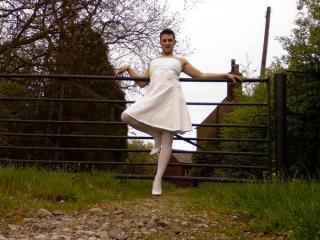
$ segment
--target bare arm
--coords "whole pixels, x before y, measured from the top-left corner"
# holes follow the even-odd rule
[[[133,78],[138,78],[140,77],[145,78],[149,78],[150,76],[150,69],[149,65],[148,67],[145,71],[143,75],[141,75],[134,71],[130,66],[131,65],[126,65],[124,66],[119,68],[117,72],[117,75],[121,74],[125,72],[128,72],[129,76]],[[142,88],[148,84],[148,82],[146,81],[141,81],[135,80],[136,83]]]
[[[234,82],[240,81],[243,79],[240,77],[232,74],[224,73],[204,73],[197,69],[186,60],[184,59],[182,59],[183,71],[185,73],[193,78],[202,78],[221,79],[229,79]]]

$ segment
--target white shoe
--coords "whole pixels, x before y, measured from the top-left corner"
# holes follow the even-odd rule
[[[152,191],[152,195],[155,196],[159,196],[163,193],[162,192],[161,182],[157,181],[154,180],[153,182]]]
[[[153,136],[154,142],[153,147],[150,153],[150,155],[152,155],[156,154],[160,152],[161,144],[161,134],[159,137]]]
[[[159,153],[160,151],[161,146],[160,145],[156,147],[154,145],[151,151],[150,150],[150,155],[153,155]]]

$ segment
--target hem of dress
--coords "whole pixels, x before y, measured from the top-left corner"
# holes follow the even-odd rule
[[[135,119],[135,120],[147,125],[153,127],[161,129],[168,131],[177,133],[182,134],[186,134],[184,133],[192,131],[192,128],[188,130],[172,130],[167,128],[161,127],[157,125],[153,125],[145,121],[138,120],[138,119],[130,114],[131,113],[126,112],[126,114],[127,114],[131,117]]]

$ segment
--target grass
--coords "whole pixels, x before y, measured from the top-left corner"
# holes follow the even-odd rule
[[[43,170],[35,168],[0,167],[0,218],[6,218],[10,221],[17,221],[30,214],[37,209],[41,208],[45,208],[49,210],[54,210],[58,209],[66,211],[82,210],[96,203],[106,201],[122,201],[131,200],[139,198],[145,198],[150,195],[151,187],[151,181],[143,180],[127,180],[115,179],[111,173],[101,171],[76,173],[72,173],[61,170]],[[165,188],[169,190],[173,188],[169,185]]]
[[[245,225],[247,231],[259,233],[286,234],[289,239],[320,239],[320,183],[316,181],[308,182],[300,181],[288,182],[275,181],[263,183],[231,184],[221,183],[205,183],[196,188],[175,189],[173,184],[164,183],[165,195],[174,195],[182,200],[185,209],[212,211],[225,216],[225,221],[229,221],[230,216],[236,215],[240,223]],[[38,209],[43,208],[54,210],[58,209],[70,212],[75,210],[79,211],[87,209],[96,203],[127,201],[150,198],[151,181],[146,180],[125,180],[115,179],[111,173],[100,171],[81,173],[72,173],[61,170],[44,170],[33,168],[0,167],[0,220],[5,220],[11,222],[18,222]],[[229,235],[238,229],[226,229]],[[235,237],[238,232],[234,232]],[[224,218],[218,220],[224,221]]]
[[[320,239],[320,183],[315,181],[310,183],[301,181],[287,183],[283,182],[255,183],[245,184],[204,184],[199,188],[187,192],[188,198],[193,200],[188,204],[192,204],[194,208],[205,209],[222,212],[225,214],[236,214],[247,224],[248,230],[253,232],[276,233],[288,233],[288,239]]]

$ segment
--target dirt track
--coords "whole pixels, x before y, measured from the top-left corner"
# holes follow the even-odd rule
[[[78,213],[67,214],[60,211],[49,212],[41,209],[30,218],[25,218],[21,224],[2,224],[0,231],[0,240],[5,239],[85,239],[93,240],[102,239],[116,239],[120,240],[131,239],[162,239],[166,240],[183,239],[219,240],[230,239],[286,239],[285,237],[277,236],[268,236],[261,234],[255,234],[245,231],[245,226],[236,215],[223,216],[210,212],[196,212],[189,203],[185,203],[186,199],[179,196],[171,196],[151,197],[147,199],[116,203],[106,203],[92,207],[88,210]]]

